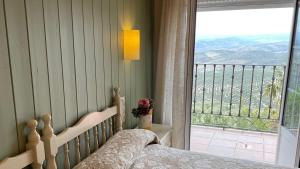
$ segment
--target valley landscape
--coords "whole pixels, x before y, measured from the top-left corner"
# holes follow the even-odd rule
[[[196,39],[195,45],[193,99],[192,112],[192,124],[209,125],[234,128],[248,129],[261,131],[276,132],[278,123],[282,87],[285,65],[287,64],[289,40],[289,35],[276,34],[275,35],[239,36],[231,37],[205,37]],[[274,75],[274,82],[272,79]]]

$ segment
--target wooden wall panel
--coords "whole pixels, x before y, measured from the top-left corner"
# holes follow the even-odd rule
[[[49,0],[44,0],[44,10],[46,39],[48,59],[48,63],[50,84],[50,91],[51,101],[52,115],[53,127],[56,133],[66,127],[65,109],[64,88],[63,78],[62,61],[61,51],[60,38],[59,18],[58,13],[58,5],[57,1]]]
[[[130,61],[124,61],[125,63],[125,81],[125,109],[126,113],[125,118],[125,128],[131,128],[132,124],[132,117],[131,112],[132,108],[131,103],[131,89],[130,84],[131,86],[130,72],[130,68],[131,64]]]
[[[110,45],[111,49],[112,67],[112,71],[115,72],[119,72],[118,60],[119,62],[118,55],[118,19],[117,0],[110,0],[110,15],[109,13],[110,19],[110,35],[111,43]],[[118,86],[119,73],[112,73],[112,86]]]
[[[104,65],[104,57],[103,52],[104,54],[103,43],[103,34],[102,15],[102,0],[95,0],[93,1],[94,23],[94,31],[95,45],[96,71],[97,91],[97,105],[98,105],[97,109],[100,110],[104,108],[106,104],[105,103],[105,81],[104,76],[105,72]]]
[[[87,85],[88,105],[88,110],[89,112],[96,111],[97,109],[97,98],[96,96],[97,92],[96,85],[96,81],[95,56],[95,46],[94,29],[93,8],[93,0],[84,0],[83,7],[84,33],[85,41],[84,39],[85,45],[86,65],[86,73]]]
[[[110,0],[102,0],[102,20],[103,32],[103,36],[104,60],[104,66],[105,72],[104,70],[105,84],[105,88],[106,106],[110,105],[112,100],[110,96],[111,96],[112,92],[112,59],[111,50],[110,23],[110,15],[109,17],[110,11]]]
[[[14,102],[13,93],[13,89],[11,84],[12,80],[10,68],[9,50],[8,49],[6,29],[5,25],[6,25],[5,19],[4,12],[3,0],[0,0],[0,83],[1,81],[0,90],[0,118],[5,120],[1,120],[0,127],[0,133],[6,137],[2,137],[0,147],[0,159],[2,159],[8,155],[15,155],[19,151],[18,146],[17,130],[16,128]]]
[[[72,6],[72,0],[59,0],[58,3],[59,14],[60,28],[61,46],[62,62],[62,66],[64,74],[63,78],[64,88],[65,109],[65,113],[66,123],[68,127],[74,124],[78,118],[77,102],[76,81],[75,67],[74,46],[73,29]],[[69,144],[69,151],[70,163],[72,167],[76,164],[75,147],[75,142],[71,141]]]
[[[88,98],[87,87],[86,66],[85,44],[84,29],[83,4],[83,0],[73,0],[72,6],[73,16],[73,30],[74,34],[75,62],[76,77],[77,89],[78,114],[78,119],[87,113],[88,107]],[[81,157],[81,158],[85,156],[85,152],[84,139],[81,135],[80,139]]]
[[[26,139],[25,138],[25,128],[27,120],[34,118],[34,100],[32,87],[31,66],[30,61],[28,40],[27,29],[27,23],[25,5],[24,1],[16,0],[5,0],[5,7],[7,28],[8,42],[8,47],[10,56],[11,66],[12,80],[12,84],[14,92],[15,107],[16,115],[15,113],[18,131],[17,133],[19,143],[20,151],[24,151]]]
[[[26,130],[24,128],[27,120],[40,117],[43,113],[52,113],[53,118],[52,122],[56,133],[60,131],[67,126],[73,125],[75,121],[90,111],[100,110],[111,105],[112,101],[112,89],[118,85],[121,89],[121,94],[126,96],[126,128],[131,128],[135,126],[136,122],[131,113],[131,109],[136,106],[137,98],[148,97],[152,95],[148,88],[153,86],[149,78],[152,59],[151,8],[152,0],[0,0],[0,93],[0,135],[6,135],[0,145],[0,160],[6,156],[16,154],[25,150]],[[123,29],[139,28],[141,32],[141,61],[124,61],[123,56]],[[69,143],[71,162],[71,166],[75,165],[74,141]],[[82,154],[82,158],[86,157],[83,137],[82,135],[80,141]],[[61,147],[57,158],[59,162],[58,166],[62,167],[63,156]],[[91,150],[93,150],[93,139],[90,133]]]
[[[84,0],[83,2],[84,30],[85,43],[86,63],[86,70],[87,84],[88,104],[88,112],[92,112],[97,111],[97,99],[96,72],[95,48],[95,46],[94,27],[93,4],[93,0]],[[94,132],[91,130],[88,132],[90,133],[89,138],[90,136],[90,149],[93,150],[94,148],[94,138],[92,134]]]
[[[125,100],[126,98],[125,107],[126,114],[125,121],[125,127],[127,128],[131,128],[132,124],[132,116],[130,112],[131,112],[132,105],[131,102],[131,82],[132,84],[131,78],[131,67],[132,61],[124,60],[125,78]],[[125,30],[132,29],[133,25],[132,19],[130,11],[131,11],[130,6],[131,5],[129,0],[123,0],[124,2],[124,28]],[[133,77],[134,75],[134,74],[132,75]]]
[[[75,62],[76,77],[77,91],[78,113],[78,117],[80,117],[84,115],[87,111],[87,92],[86,71],[86,61],[84,47],[84,42],[83,11],[83,1],[81,0],[73,0],[72,6],[73,16],[73,26],[74,40]]]
[[[27,22],[28,32],[30,52],[31,60],[31,70],[32,74],[33,90],[35,101],[35,108],[36,116],[40,116],[45,113],[51,112],[50,103],[49,80],[48,73],[47,56],[45,36],[45,26],[43,14],[43,2],[39,0],[26,0]]]
[[[119,66],[119,74],[118,85],[120,88],[120,94],[123,96],[125,96],[125,65],[123,57],[123,36],[123,30],[125,29],[124,14],[124,0],[117,0],[118,19],[118,48],[119,62],[118,60]]]
[[[136,12],[135,14],[136,18],[136,22],[139,27],[140,31],[140,61],[136,62],[136,69],[140,71],[136,71],[136,100],[143,97],[147,95],[142,91],[146,91],[147,90],[143,90],[143,86],[146,86],[145,79],[146,78],[145,73],[145,53],[144,34],[144,28],[141,24],[142,20],[143,19],[141,15],[143,10],[142,7],[141,3],[138,3],[138,0],[135,0],[135,6],[134,8]]]
[[[64,93],[65,103],[65,107],[66,121],[68,126],[72,125],[77,120],[78,116],[77,104],[76,79],[75,67],[74,46],[73,29],[72,6],[72,0],[58,0],[59,12],[60,29],[61,45],[62,63],[63,73]]]
[[[58,1],[48,0],[44,0],[44,7],[45,29],[45,34],[47,47],[48,61],[48,68],[50,85],[51,107],[52,119],[54,131],[57,133],[61,131],[66,127],[65,98],[64,85],[63,80],[64,82],[64,76],[62,66],[62,56],[60,36],[60,25],[59,16]],[[62,168],[63,151],[60,147],[56,158],[58,161],[58,168]]]
[[[137,85],[139,79],[137,79],[137,70],[136,68],[139,61],[131,61],[130,68],[130,94],[131,92],[130,97],[131,102],[130,106],[132,107],[136,107],[137,103],[137,97],[136,93]],[[139,28],[136,21],[138,16],[136,14],[137,9],[135,9],[136,5],[135,2],[136,4],[135,0],[128,0],[128,8],[125,10],[128,10],[130,18],[132,25],[132,29],[136,29]],[[130,114],[131,123],[130,127],[133,128],[136,123],[136,117],[135,119],[131,113]],[[128,111],[131,112],[131,109]]]

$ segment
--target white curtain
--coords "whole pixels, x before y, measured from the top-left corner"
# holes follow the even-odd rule
[[[189,76],[192,68],[191,49],[193,48],[192,41],[193,30],[192,26],[195,21],[194,17],[195,0],[155,0],[154,8],[155,8],[154,12],[155,16],[154,21],[155,26],[154,31],[155,34],[154,39],[155,71],[155,91],[154,95],[155,103],[155,107],[154,118],[155,122],[172,125],[173,129],[172,143],[173,147],[182,148],[187,148],[187,141],[189,121],[188,118],[190,113],[189,108],[187,108],[189,96],[189,91],[191,91],[191,85]]]

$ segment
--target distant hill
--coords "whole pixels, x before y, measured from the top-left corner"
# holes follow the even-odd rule
[[[246,36],[224,37],[207,37],[199,39],[196,39],[195,48],[195,63],[220,64],[269,64],[285,64],[287,63],[289,43],[289,35],[260,35],[256,36]]]

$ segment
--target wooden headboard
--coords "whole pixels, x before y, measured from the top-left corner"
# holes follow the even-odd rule
[[[55,158],[57,154],[59,147],[63,146],[64,150],[64,169],[70,169],[70,165],[69,152],[68,142],[75,140],[75,147],[76,161],[78,164],[81,160],[80,153],[80,140],[79,136],[84,133],[85,146],[86,154],[90,155],[91,152],[90,147],[90,141],[89,130],[93,129],[94,146],[97,150],[100,147],[99,142],[99,131],[98,127],[101,127],[102,144],[105,143],[108,138],[113,136],[113,134],[121,130],[122,130],[122,124],[124,120],[124,98],[121,98],[119,88],[114,88],[113,106],[101,112],[92,112],[82,117],[74,126],[67,128],[63,131],[57,135],[54,134],[53,129],[50,123],[51,121],[51,115],[43,115],[42,119],[44,123],[43,135],[42,140],[44,141],[45,149],[45,154],[47,163],[47,169],[57,169]]]
[[[27,127],[31,130],[28,136],[28,143],[27,141],[26,147],[27,151],[18,155],[13,157],[9,157],[1,161],[0,162],[0,169],[21,169],[26,167],[29,165],[31,165],[33,169],[42,169],[42,165],[45,159],[44,146],[43,142],[40,140],[40,136],[37,132],[36,130],[37,124],[38,124],[36,120],[31,120],[27,123]]]

